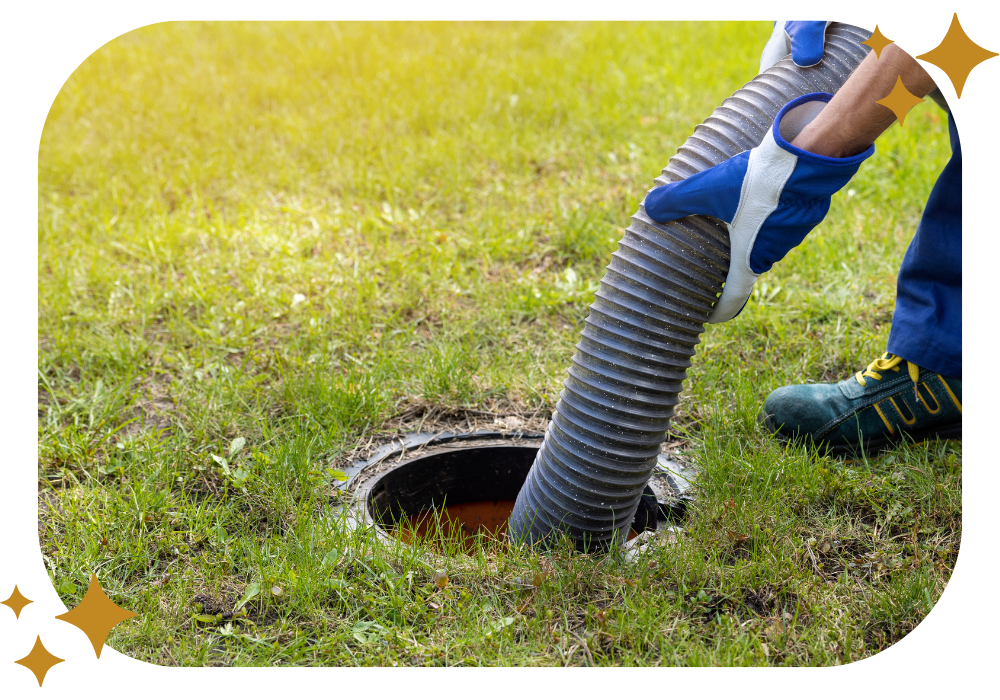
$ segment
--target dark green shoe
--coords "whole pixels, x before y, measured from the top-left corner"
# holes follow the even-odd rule
[[[961,438],[961,378],[946,378],[910,363],[897,356],[886,353],[866,368],[848,379],[837,383],[796,385],[781,387],[770,394],[759,417],[764,426],[780,441],[800,440],[828,450],[828,454],[839,455],[859,451],[876,452],[905,440],[919,441],[932,438]]]

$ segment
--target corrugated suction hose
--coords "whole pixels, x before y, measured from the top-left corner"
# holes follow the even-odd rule
[[[597,292],[543,444],[519,494],[510,520],[509,535],[515,542],[544,543],[555,533],[566,533],[583,550],[603,550],[614,542],[624,542],[644,488],[652,473],[703,327],[726,278],[729,262],[728,231],[725,224],[711,217],[693,216],[663,224],[654,223],[640,206],[623,236]],[[800,68],[787,56],[723,102],[672,157],[655,184],[678,181],[759,145],[781,107],[800,95],[816,91],[837,92],[870,49],[862,44],[871,32],[835,22],[827,28],[824,59],[814,67]]]

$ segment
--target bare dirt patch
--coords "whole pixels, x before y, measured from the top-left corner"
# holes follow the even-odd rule
[[[513,404],[508,401],[496,401],[479,410],[435,404],[413,397],[397,414],[386,422],[381,430],[360,439],[353,448],[336,456],[330,466],[335,469],[341,469],[371,457],[382,447],[411,433],[459,433],[483,431],[504,433],[512,435],[525,434],[544,434],[551,417],[551,408],[543,406],[531,409]]]
[[[135,419],[123,428],[122,432],[129,437],[148,432],[157,432],[168,438],[172,434],[173,416],[177,409],[177,405],[169,394],[170,378],[155,372],[140,382],[138,390],[139,396],[126,418],[131,418]]]

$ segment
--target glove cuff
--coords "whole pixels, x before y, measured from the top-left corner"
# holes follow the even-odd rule
[[[823,92],[815,92],[803,95],[787,103],[779,112],[772,125],[772,135],[776,144],[784,150],[800,158],[819,164],[831,166],[858,166],[874,153],[874,143],[860,154],[844,158],[825,156],[807,151],[790,144],[805,127],[815,119],[834,95]]]

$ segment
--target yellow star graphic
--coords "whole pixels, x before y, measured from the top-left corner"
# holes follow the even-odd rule
[[[880,58],[880,53],[885,47],[894,42],[883,35],[880,31],[877,24],[870,38],[862,43],[871,47],[875,53],[877,58]]]
[[[14,662],[27,668],[33,672],[37,680],[40,688],[48,671],[55,665],[64,661],[48,652],[42,644],[39,636],[36,636],[36,641],[30,653],[25,657]]]
[[[906,116],[910,109],[924,100],[915,96],[907,90],[903,84],[900,76],[897,76],[897,81],[891,92],[884,98],[876,102],[890,109],[894,113],[902,128]]]
[[[98,659],[101,653],[105,640],[111,629],[121,622],[135,616],[136,613],[123,609],[111,601],[105,594],[95,574],[92,574],[91,582],[83,599],[78,606],[56,618],[67,622],[81,629],[89,637]]]
[[[15,586],[12,595],[6,600],[1,603],[11,608],[15,613],[16,619],[19,619],[19,613],[25,606],[33,602],[22,595],[19,591],[16,585]]]
[[[957,96],[961,97],[965,82],[973,68],[987,59],[997,56],[997,53],[987,50],[974,43],[965,33],[958,20],[956,13],[949,29],[941,43],[931,51],[916,57],[939,67],[946,73],[955,87]]]

